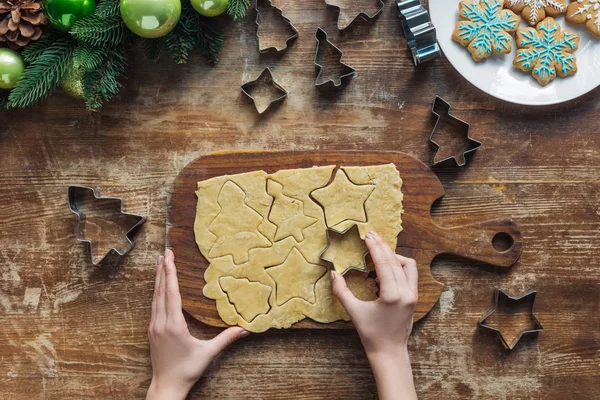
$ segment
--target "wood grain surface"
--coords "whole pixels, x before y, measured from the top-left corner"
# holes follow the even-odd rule
[[[484,143],[467,166],[434,168],[447,194],[433,206],[433,220],[442,226],[453,226],[506,217],[517,221],[526,244],[519,262],[509,269],[490,267],[454,256],[435,257],[431,274],[445,286],[440,299],[429,314],[415,325],[409,346],[417,390],[422,399],[595,399],[600,391],[600,113],[599,90],[561,106],[533,108],[507,104],[483,94],[461,77],[444,58],[415,69],[391,1],[374,24],[359,22],[342,35],[336,32],[336,11],[319,0],[276,0],[299,31],[299,37],[282,56],[258,55],[253,14],[238,23],[227,21],[225,44],[218,66],[207,66],[196,52],[187,65],[175,65],[166,58],[153,65],[137,50],[131,50],[125,89],[97,115],[90,116],[79,102],[59,92],[36,107],[0,115],[0,399],[141,399],[152,377],[147,336],[156,257],[165,247],[167,202],[175,177],[190,161],[216,150],[245,149],[403,151],[429,164],[434,153],[427,140],[434,123],[430,108],[436,93],[451,103],[453,115],[471,123],[471,136]],[[375,399],[374,379],[355,331],[301,330],[251,335],[219,356],[188,397],[192,399]],[[123,197],[126,211],[148,216],[133,250],[116,269],[92,267],[86,246],[75,241],[75,219],[66,206],[68,184],[96,186],[102,195]],[[546,329],[536,337],[524,338],[511,353],[504,351],[496,336],[477,328],[477,321],[492,305],[494,286],[514,295],[536,288],[536,315]],[[314,89],[315,27],[323,26],[359,74],[342,91],[329,93]],[[259,117],[238,87],[257,75],[268,65],[290,95],[277,109]],[[220,331],[189,319],[190,331],[199,337],[211,337]]]
[[[227,327],[218,315],[215,301],[202,296],[202,290],[205,285],[204,276],[208,263],[197,247],[194,234],[197,198],[195,194],[197,182],[224,175],[231,175],[260,170],[271,174],[283,169],[309,168],[315,166],[333,165],[340,166],[362,166],[394,163],[402,178],[403,206],[403,230],[399,236],[397,252],[407,254],[416,259],[419,270],[419,302],[416,307],[415,321],[424,317],[438,301],[444,285],[435,280],[430,270],[431,261],[436,257],[443,254],[459,255],[470,261],[481,261],[497,267],[508,267],[514,264],[521,254],[523,243],[521,234],[516,224],[510,219],[492,220],[464,226],[448,228],[437,225],[431,218],[431,205],[444,195],[443,187],[433,172],[422,162],[407,154],[398,152],[350,151],[342,152],[320,151],[310,152],[302,151],[257,152],[221,152],[198,158],[186,166],[175,179],[167,211],[167,244],[178,256],[178,270],[184,309],[198,320],[212,326]],[[323,324],[307,319],[293,325],[294,328],[313,328],[317,329],[352,328],[351,324],[342,322]],[[511,247],[500,252],[494,249],[492,242],[495,235],[506,234],[511,238]]]

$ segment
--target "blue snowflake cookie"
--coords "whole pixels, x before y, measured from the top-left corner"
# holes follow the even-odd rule
[[[519,29],[516,36],[518,49],[512,65],[526,72],[531,71],[533,76],[540,85],[544,86],[559,76],[563,77],[575,74],[577,70],[576,58],[572,53],[577,50],[580,39],[579,35],[567,30],[563,31],[558,23],[553,18],[549,17],[542,21],[534,28]]]
[[[459,3],[459,18],[452,36],[453,40],[466,47],[476,62],[493,55],[491,53],[504,54],[510,53],[512,49],[512,38],[511,34],[515,32],[521,20],[521,18],[509,9],[503,9],[504,0],[464,0]]]

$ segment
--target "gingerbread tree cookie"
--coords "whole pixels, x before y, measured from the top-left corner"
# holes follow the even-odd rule
[[[553,18],[549,17],[538,24],[536,28],[526,28],[517,30],[517,42],[518,50],[512,65],[526,72],[531,71],[533,76],[541,86],[545,86],[554,79],[557,75],[562,77],[575,74],[577,70],[576,60],[572,53],[577,50],[580,38],[577,34],[566,30],[562,31],[558,23]]]
[[[476,62],[488,57],[493,53],[504,54],[510,53],[512,49],[512,33],[516,30],[520,22],[521,18],[511,11],[503,8],[503,0],[464,0],[459,3],[459,19],[452,36],[454,40],[467,48]]]
[[[567,9],[566,0],[505,0],[505,6],[516,13],[520,13],[523,17],[531,26],[535,26],[538,22],[543,20],[548,16],[554,17],[565,13]]]
[[[566,21],[579,24],[585,24],[587,30],[589,31],[597,37],[600,38],[600,0],[575,0],[568,6],[566,14]]]

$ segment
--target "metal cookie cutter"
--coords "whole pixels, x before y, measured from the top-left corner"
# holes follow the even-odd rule
[[[315,36],[317,42],[314,63],[318,70],[318,74],[315,81],[315,86],[320,87],[324,86],[329,83],[333,84],[337,88],[356,75],[355,69],[348,65],[342,62],[343,56],[343,52],[329,40],[326,32],[321,28],[317,28]],[[348,72],[343,74],[335,81],[331,78],[323,82],[319,82],[324,66],[318,63],[319,50],[320,50],[322,41],[324,41],[339,54],[339,64],[345,68]]]
[[[466,122],[457,118],[450,114],[450,104],[440,97],[436,95],[432,108],[432,113],[437,116],[437,119],[433,129],[430,135],[429,141],[437,150],[434,156],[432,165],[436,165],[444,162],[448,160],[453,159],[459,167],[465,165],[467,161],[466,156],[474,152],[482,146],[482,143],[473,139],[469,136],[470,125]],[[462,133],[466,136],[469,142],[469,148],[458,158],[455,156],[450,156],[438,161],[435,160],[441,146],[433,139],[439,126],[440,120],[444,119],[449,123],[458,127]]]
[[[419,0],[397,0],[397,3],[401,25],[407,40],[407,44],[412,54],[415,66],[434,59],[440,56],[441,52],[436,36],[436,29],[432,23],[428,12],[421,4]]]
[[[335,271],[335,259],[331,258],[325,257],[325,253],[330,249],[332,244],[331,237],[332,234],[336,235],[341,237],[347,234],[356,234],[360,238],[359,228],[358,230],[358,224],[354,224],[342,231],[329,227],[328,227],[326,231],[327,239],[327,245],[319,255],[320,259],[332,265]],[[368,248],[362,256],[362,266],[351,266],[345,270],[341,273],[342,275],[346,273],[351,270],[356,270],[362,272],[367,272],[367,263],[366,258],[369,253]],[[354,230],[355,232],[350,232]]]
[[[256,13],[256,24],[257,28],[256,35],[259,47],[259,53],[265,53],[271,51],[278,53],[283,53],[287,49],[290,42],[294,40],[298,37],[298,31],[287,17],[284,16],[282,10],[272,4],[271,0],[257,0],[255,5]],[[260,20],[261,16],[259,9],[259,3],[262,7],[262,2],[266,3],[278,13],[283,21],[287,24],[294,33],[285,40],[284,46],[279,48],[275,46],[261,47],[261,39],[260,30],[261,24]]]
[[[356,13],[352,19],[344,25],[343,21],[343,17],[344,13],[342,9],[343,7],[338,3],[351,2],[356,0],[348,0],[342,1],[338,0],[334,2],[334,0],[325,0],[325,4],[329,6],[337,8],[339,12],[337,24],[339,31],[344,31],[354,23],[358,18],[362,18],[370,22],[371,22],[383,11],[384,7],[384,2],[381,0],[375,0],[380,7],[371,15],[367,14],[367,12],[361,11]]]
[[[523,295],[516,297],[508,296],[505,292],[496,287],[494,297],[494,307],[485,315],[479,320],[478,324],[483,328],[491,330],[497,333],[504,347],[509,350],[512,350],[516,345],[523,335],[528,334],[537,333],[543,330],[544,328],[535,316],[533,312],[537,292],[533,290],[525,292]],[[534,326],[533,328],[526,329],[520,332],[518,336],[514,339],[512,343],[509,343],[502,333],[500,329],[492,327],[486,323],[486,320],[499,309],[499,304],[505,303],[513,303],[526,302],[529,301],[530,303],[529,311],[533,320]]]
[[[251,99],[258,113],[262,114],[268,110],[275,103],[283,101],[288,96],[288,91],[275,81],[270,68],[265,68],[255,80],[248,82],[241,86],[242,92]],[[273,99],[262,109],[260,108],[252,94],[250,92],[253,87],[260,87],[261,86],[274,88],[281,94]]]
[[[123,212],[123,199],[114,197],[104,197],[98,196],[94,188],[83,186],[68,186],[68,197],[69,209],[77,216],[76,239],[80,242],[88,243],[91,255],[91,261],[93,265],[97,265],[104,261],[110,255],[114,255],[123,256],[130,252],[135,245],[133,238],[141,226],[145,223],[146,219],[144,216]],[[96,241],[91,239],[85,239],[82,234],[81,227],[86,218],[85,213],[80,210],[80,206],[83,200],[91,196],[96,200],[104,200],[120,202],[120,213],[125,216],[132,219],[133,226],[125,233],[125,238],[130,244],[126,250],[122,251],[114,247],[110,249],[103,255],[99,258],[94,258],[94,249],[97,245]]]

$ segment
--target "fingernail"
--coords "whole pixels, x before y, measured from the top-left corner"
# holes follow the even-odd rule
[[[379,235],[373,230],[370,231],[370,232],[373,237],[375,237]]]
[[[240,333],[240,337],[243,338],[247,337],[252,333],[246,330],[244,330],[244,331]]]

